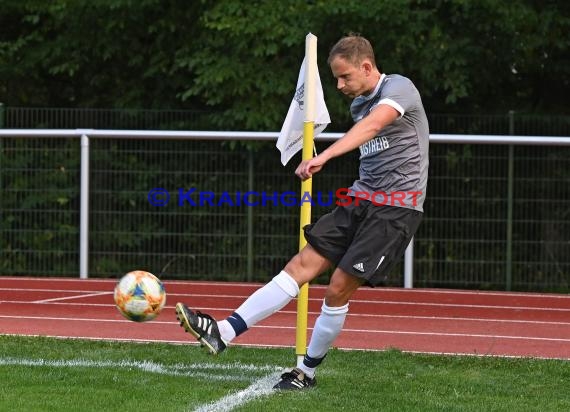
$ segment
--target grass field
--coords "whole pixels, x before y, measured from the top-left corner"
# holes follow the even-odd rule
[[[295,356],[291,349],[258,349],[233,347],[218,357],[210,356],[197,346],[164,344],[74,340],[0,335],[0,411],[119,411],[123,412],[147,410],[164,411],[428,411],[570,411],[570,362],[561,360],[420,355],[407,354],[396,351],[374,352],[332,350],[319,371],[317,388],[302,392],[275,393],[269,389],[282,371],[293,364]]]

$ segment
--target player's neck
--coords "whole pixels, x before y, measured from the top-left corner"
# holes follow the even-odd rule
[[[373,72],[375,73],[371,73],[369,87],[366,93],[362,94],[367,97],[369,96],[376,91],[377,88],[381,78],[381,73],[378,71]]]

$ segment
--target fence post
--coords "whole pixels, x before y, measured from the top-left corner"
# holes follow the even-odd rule
[[[253,226],[254,222],[253,213],[253,207],[246,207],[247,213],[247,281],[251,282],[253,278]],[[250,147],[248,150],[248,191],[252,192],[254,189],[254,160],[253,151]]]
[[[5,126],[5,106],[4,104],[0,102],[0,128],[4,128]]]
[[[2,193],[3,189],[2,183],[3,179],[2,174],[3,173],[2,168],[3,145],[3,139],[4,138],[0,137],[0,193]],[[5,127],[4,126],[5,122],[4,123],[5,113],[5,108],[4,104],[0,102],[0,129]],[[0,203],[0,221],[4,221],[4,217],[2,211],[4,208],[1,202]]]
[[[79,232],[80,242],[79,271],[80,279],[86,279],[88,278],[89,234],[89,165],[89,139],[87,135],[83,134],[81,137],[81,150],[80,193],[80,227]]]
[[[512,291],[512,253],[513,211],[514,173],[514,145],[510,144],[508,147],[508,171],[507,194],[507,213],[506,236],[506,291]],[[513,136],[515,131],[514,122],[514,117],[515,113],[514,110],[510,110],[508,114],[509,118],[509,134]]]
[[[413,258],[414,254],[413,252],[414,240],[413,236],[405,251],[404,258],[404,288],[413,288]]]

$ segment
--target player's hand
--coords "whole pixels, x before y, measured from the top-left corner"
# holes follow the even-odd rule
[[[312,177],[313,174],[319,172],[327,161],[323,156],[319,155],[311,159],[302,161],[296,169],[295,174],[304,181]]]

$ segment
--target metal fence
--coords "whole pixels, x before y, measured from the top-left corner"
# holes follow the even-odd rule
[[[218,197],[225,193],[299,191],[299,182],[293,175],[295,161],[282,168],[274,143],[277,134],[233,133],[232,139],[200,140],[174,138],[171,132],[154,132],[145,137],[139,132],[99,133],[83,131],[94,136],[90,139],[89,244],[88,272],[90,277],[116,277],[134,268],[146,269],[169,279],[195,279],[265,281],[272,277],[298,249],[298,208],[270,203],[264,207],[217,205],[193,206],[186,201],[179,207],[179,190],[211,191]],[[479,144],[485,137],[431,135],[430,170],[424,220],[414,241],[414,286],[547,291],[568,291],[570,278],[570,138],[560,138],[553,144]],[[23,137],[10,130],[0,130],[0,205],[1,242],[0,275],[77,276],[79,264],[81,161],[82,149],[77,131],[52,131],[53,137]],[[356,154],[331,161],[313,182],[313,192],[327,193],[350,184],[358,172]],[[160,208],[149,204],[148,194],[152,188],[164,188],[171,194],[170,203]],[[402,264],[392,272],[388,285],[403,285]],[[315,217],[331,208],[317,204],[312,208]],[[317,140],[318,151],[328,144],[322,139]],[[499,136],[489,136],[491,143],[501,141]],[[254,139],[273,142],[250,144]],[[514,136],[512,142],[526,138]]]
[[[4,106],[0,102],[0,128],[38,128],[63,129],[82,128],[105,129],[122,129],[143,130],[147,129],[160,130],[183,130],[187,129],[200,130],[208,130],[213,123],[209,121],[212,111],[182,110],[121,109],[87,108],[54,108],[16,107]]]
[[[16,107],[4,106],[0,102],[0,128],[29,128],[70,129],[81,128],[104,129],[149,130],[217,130],[215,119],[219,114],[211,111],[183,110],[108,109],[86,108],[52,108]],[[537,135],[552,136],[570,136],[570,116],[538,115],[507,111],[503,114],[484,115],[476,114],[448,114],[428,113],[431,133],[510,135],[533,136]],[[343,132],[345,125],[330,124],[326,132]]]

